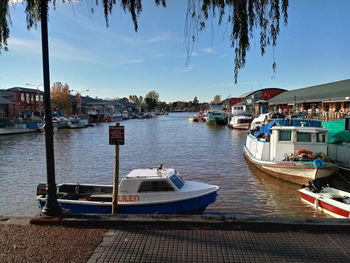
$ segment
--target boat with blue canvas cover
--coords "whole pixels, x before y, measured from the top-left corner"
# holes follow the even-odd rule
[[[181,213],[190,214],[198,214],[203,213],[207,206],[215,202],[217,194],[218,186],[197,182],[184,180],[174,169],[161,167],[150,169],[136,169],[132,171],[120,181],[118,191],[118,202],[117,213],[122,214],[177,214]],[[112,199],[113,185],[84,184],[68,184],[61,184],[57,186],[58,192],[58,203],[62,208],[71,210],[73,214],[110,214],[112,210]],[[45,204],[46,192],[46,184],[39,184],[37,190],[37,199],[42,208]]]
[[[24,121],[22,122],[6,123],[0,126],[0,135],[8,135],[19,134],[35,132],[39,132],[42,124],[42,122],[36,121]]]
[[[313,180],[329,176],[335,172],[334,167],[330,165],[327,155],[327,135],[328,129],[322,127],[321,121],[315,120],[291,119],[275,119],[270,121],[266,119],[266,124],[260,127],[258,126],[247,135],[246,143],[243,149],[244,154],[247,160],[261,170],[275,177],[299,184],[306,184],[309,180]]]

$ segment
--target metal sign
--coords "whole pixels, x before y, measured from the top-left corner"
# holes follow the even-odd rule
[[[124,145],[125,138],[124,127],[125,126],[109,126],[109,144],[112,145]]]

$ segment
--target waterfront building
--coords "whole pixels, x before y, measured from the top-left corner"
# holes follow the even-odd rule
[[[231,112],[237,111],[239,109],[244,109],[245,113],[250,114],[254,116],[258,116],[258,115],[267,111],[267,103],[263,104],[262,101],[267,101],[272,98],[286,91],[285,89],[275,88],[267,88],[261,89],[255,91],[251,91],[243,94],[239,97],[233,98],[228,99],[223,102],[223,106]]]
[[[13,107],[14,103],[11,101],[9,99],[10,96],[5,92],[4,91],[0,91],[0,120],[3,119],[8,118],[9,116],[9,108],[12,107]]]
[[[25,88],[21,87],[15,87],[4,90],[1,90],[2,97],[12,103],[7,103],[7,106],[2,107],[6,118],[13,118],[30,116],[32,114],[39,116],[41,111],[44,106],[44,93],[38,89]]]
[[[323,120],[344,118],[343,117],[350,112],[350,79],[313,86],[287,91],[269,99],[269,107],[270,111],[277,111],[288,115],[293,114],[304,113],[309,118],[322,118]]]

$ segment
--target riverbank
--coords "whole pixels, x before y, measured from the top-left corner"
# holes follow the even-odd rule
[[[274,218],[247,216],[239,217],[232,215],[200,216],[119,216],[105,215],[101,216],[78,216],[63,218],[60,225],[48,226],[29,225],[30,218],[18,218],[4,217],[0,218],[0,247],[1,251],[0,262],[146,262],[332,262],[350,262],[350,256],[347,252],[350,248],[349,242],[345,242],[350,231],[350,224],[349,220],[309,218]]]
[[[41,226],[29,224],[30,218],[0,217],[0,262],[69,262],[82,263],[87,262],[92,252],[101,241],[107,229],[99,228],[72,228],[55,225],[56,226]]]

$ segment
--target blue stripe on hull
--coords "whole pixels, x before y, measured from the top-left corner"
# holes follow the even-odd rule
[[[184,213],[206,208],[210,204],[215,202],[217,194],[218,193],[214,192],[207,195],[192,199],[169,203],[162,204],[148,205],[119,205],[117,209],[117,213],[122,214],[171,214]],[[71,210],[73,214],[111,214],[111,206],[87,205],[75,204],[59,203],[62,208]],[[43,208],[44,202],[40,201],[40,206]]]

